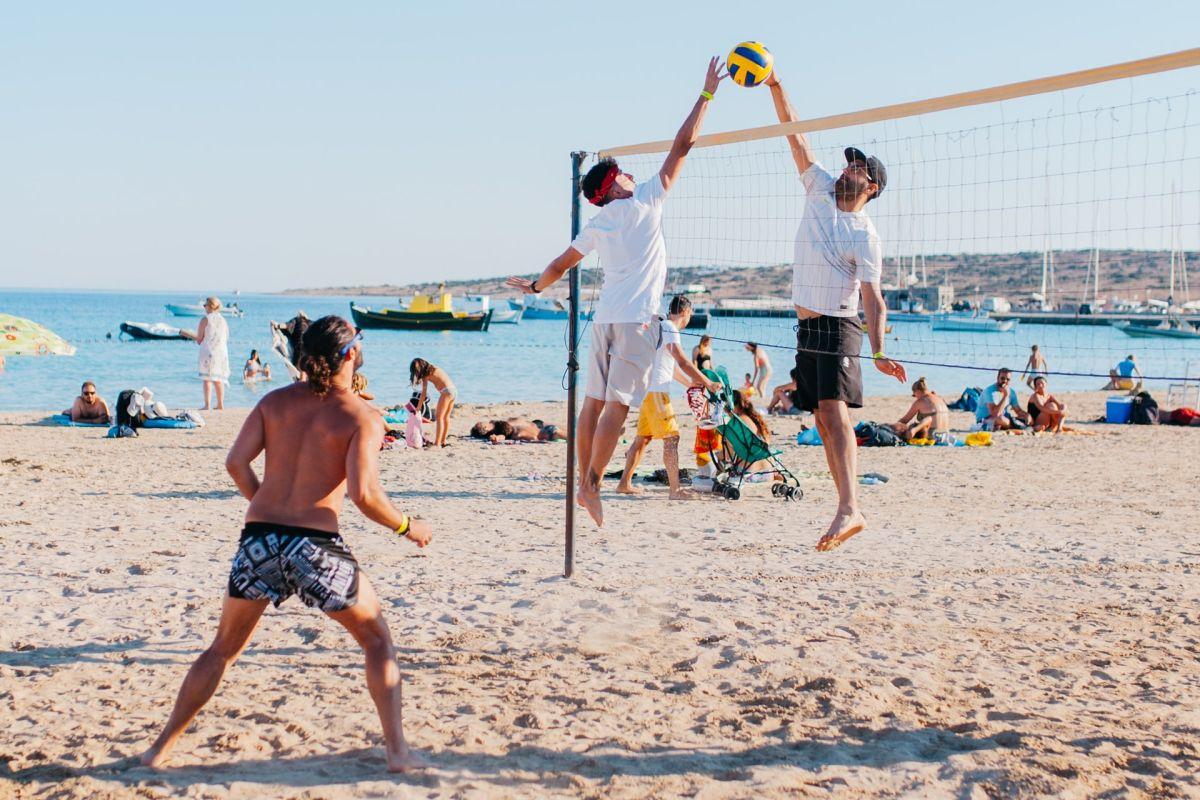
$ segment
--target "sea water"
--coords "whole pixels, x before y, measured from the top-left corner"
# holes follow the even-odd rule
[[[93,380],[110,403],[122,389],[148,387],[172,409],[198,407],[203,401],[197,370],[198,346],[190,341],[130,341],[118,334],[121,321],[160,322],[194,330],[200,318],[174,318],[163,306],[200,302],[200,295],[166,293],[0,290],[0,311],[30,318],[58,333],[78,348],[75,357],[10,357],[0,379],[0,410],[58,411],[69,406],[83,380]],[[419,356],[445,369],[457,385],[460,403],[522,402],[566,399],[567,321],[524,320],[518,325],[493,325],[487,333],[365,330],[363,371],[380,405],[403,404],[410,394],[409,361]],[[965,385],[984,386],[993,381],[995,367],[1023,368],[1031,343],[1038,343],[1053,370],[1104,374],[1127,353],[1135,353],[1144,374],[1200,377],[1200,343],[1183,340],[1132,339],[1110,327],[1021,325],[1012,333],[932,332],[927,322],[896,323],[885,344],[888,355],[932,364],[908,363],[909,382],[924,374],[940,394],[955,398]],[[329,313],[349,317],[350,301],[377,308],[397,305],[394,298],[241,294],[221,296],[224,303],[237,302],[246,316],[229,319],[231,380],[225,396],[227,407],[251,407],[263,393],[287,383],[287,372],[271,349],[270,320],[285,322],[302,309],[312,320]],[[707,332],[714,336],[714,364],[725,365],[736,387],[754,367],[741,342],[752,340],[765,344],[773,366],[772,385],[786,382],[794,357],[793,321],[785,319],[712,319]],[[862,362],[866,395],[908,394],[908,386],[876,371],[868,360]],[[240,371],[252,348],[273,371],[274,381],[245,384]],[[1052,391],[1099,389],[1103,378],[1052,376]],[[581,323],[580,394],[585,380],[590,329]],[[683,343],[688,354],[702,331],[687,331]]]

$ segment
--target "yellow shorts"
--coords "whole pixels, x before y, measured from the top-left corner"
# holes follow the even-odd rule
[[[1132,390],[1135,384],[1132,378],[1123,377],[1116,380],[1116,385],[1119,390]]]
[[[663,439],[680,436],[680,432],[668,394],[660,392],[650,392],[646,395],[640,408],[637,427],[637,436],[655,439]]]

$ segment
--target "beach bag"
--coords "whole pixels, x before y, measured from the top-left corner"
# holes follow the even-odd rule
[[[893,447],[902,446],[906,443],[891,429],[886,426],[870,421],[862,421],[855,427],[855,435],[859,446],[868,447]]]
[[[1142,391],[1133,398],[1129,423],[1140,425],[1158,425],[1158,404],[1148,392]]]
[[[420,416],[427,421],[435,421],[436,415],[430,404],[428,395],[420,410]],[[420,391],[414,391],[407,406],[410,413],[416,411],[416,404],[420,397]]]
[[[978,387],[967,387],[956,401],[948,405],[949,409],[968,411],[972,412],[976,411],[982,390]]]
[[[140,411],[131,414],[129,409],[134,400],[135,396],[139,396],[135,390],[122,390],[118,396],[116,406],[116,428],[124,427],[135,429],[142,426],[146,418],[145,414]]]
[[[408,448],[421,449],[424,445],[424,438],[421,426],[421,416],[415,413],[409,412],[405,421],[405,441]]]

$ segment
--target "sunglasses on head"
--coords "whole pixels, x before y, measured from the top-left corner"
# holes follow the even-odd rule
[[[343,346],[339,352],[339,357],[344,357],[359,343],[363,342],[364,338],[362,331],[360,329],[351,340],[347,344]]]

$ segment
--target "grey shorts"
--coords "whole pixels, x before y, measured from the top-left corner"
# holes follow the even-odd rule
[[[649,323],[593,323],[586,392],[587,397],[609,402],[614,401],[630,407],[646,393],[655,357],[661,338],[661,322],[657,318]]]
[[[328,612],[345,610],[356,604],[359,584],[359,565],[338,534],[293,526],[259,522],[247,522],[230,570],[228,592],[231,597],[250,600],[270,600],[276,607],[295,593],[306,605]]]

